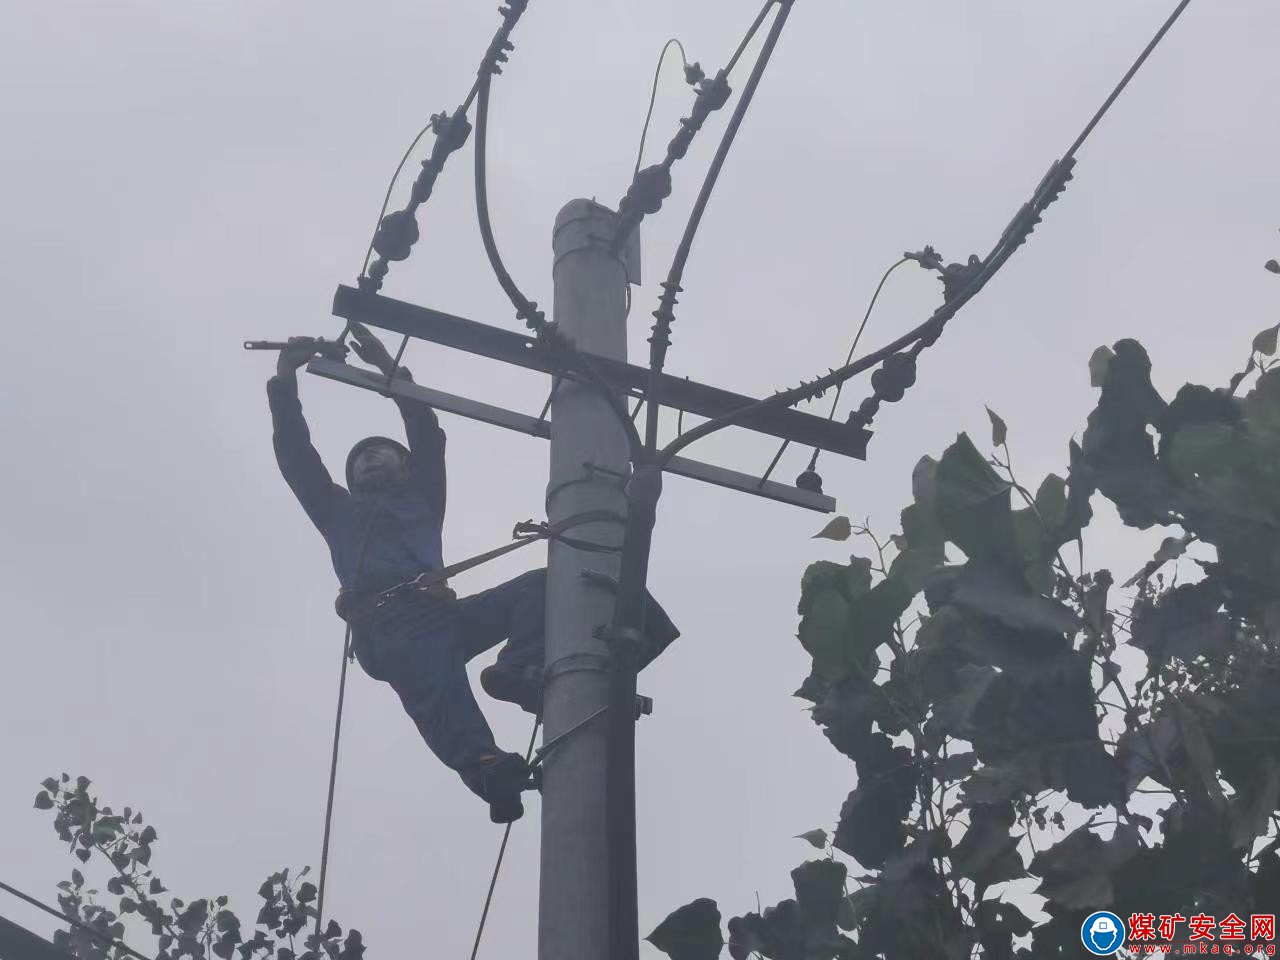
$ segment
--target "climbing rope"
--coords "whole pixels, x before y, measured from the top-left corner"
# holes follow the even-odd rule
[[[346,676],[351,653],[352,627],[348,624],[345,631],[340,672],[340,679],[336,712],[324,826],[321,861],[318,881],[315,932],[317,938],[321,934],[328,861],[339,749],[345,694]],[[373,511],[363,533],[357,556],[354,579],[357,583],[363,571],[366,551],[374,524],[380,514],[385,498],[384,494],[376,500]]]
[[[482,935],[485,927],[492,899],[514,821],[506,824],[496,861],[487,892],[471,954],[469,960],[476,960]],[[528,765],[533,754],[534,746],[541,723],[541,717],[536,715],[532,732],[525,756],[525,763]]]

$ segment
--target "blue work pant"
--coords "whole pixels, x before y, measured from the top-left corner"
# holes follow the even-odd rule
[[[472,791],[481,796],[479,761],[500,752],[488,724],[473,695],[465,669],[467,661],[507,640],[497,660],[506,667],[542,667],[544,655],[546,570],[539,568],[479,594],[453,601],[419,598],[395,601],[380,609],[368,626],[356,634],[355,653],[367,674],[392,686],[429,748],[445,765],[457,772]],[[645,617],[655,656],[680,633],[651,597]]]

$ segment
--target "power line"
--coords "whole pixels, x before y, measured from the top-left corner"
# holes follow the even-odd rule
[[[515,48],[509,38],[527,7],[528,0],[508,0],[499,10],[503,20],[487,47],[467,97],[452,114],[443,113],[433,116],[428,128],[434,130],[437,136],[431,154],[415,182],[410,200],[404,209],[390,215],[381,215],[370,246],[370,252],[377,250],[379,257],[370,267],[368,252],[358,282],[360,289],[375,292],[379,289],[392,261],[406,259],[419,235],[415,218],[417,209],[430,197],[436,180],[448,157],[465,143],[471,130],[467,115],[473,102],[492,75],[501,72],[501,64],[508,60],[508,52]],[[382,208],[384,214],[391,190],[407,158],[407,152],[393,178]],[[413,141],[410,152],[426,130]]]
[[[724,106],[731,93],[727,77],[758,31],[771,7],[780,0],[766,0],[726,66],[709,80],[698,63],[685,62],[685,81],[697,91],[689,116],[681,118],[679,130],[669,143],[663,161],[642,171],[637,166],[628,190],[618,204],[618,219],[610,247],[616,252],[647,215],[658,212],[672,188],[671,170],[677,160],[685,156],[693,140],[711,114]]]
[[[99,941],[105,942],[122,950],[139,960],[151,960],[121,941],[114,938],[77,919],[66,915],[31,896],[1,881],[0,889],[51,915],[61,921],[84,931]]]
[[[1116,100],[1188,6],[1191,0],[1183,0],[1164,23],[1078,137],[1067,152],[1065,157],[1073,157]]]
[[[661,374],[666,352],[670,344],[670,328],[674,318],[674,308],[686,264],[703,215],[731,147],[793,7],[789,3],[782,3],[724,132],[691,212],[666,279],[662,284],[663,293],[656,311],[650,344],[650,380],[647,398],[646,446],[652,451],[656,446],[661,385]],[[773,4],[772,0],[764,6],[740,48],[744,49]]]
[[[493,231],[487,196],[487,133],[491,76],[485,76],[481,83],[477,100],[476,139],[474,150],[475,168],[474,184],[478,222],[484,249],[500,285],[516,310],[517,318],[525,321],[527,326],[536,332],[545,324],[545,316],[538,308],[536,303],[525,296],[509,273],[499,253]]]
[[[663,448],[660,463],[665,464],[680,451],[697,440],[737,422],[756,411],[791,406],[810,399],[909,347],[911,360],[939,338],[947,322],[971,299],[977,294],[1030,235],[1045,210],[1061,193],[1071,178],[1075,155],[1102,118],[1189,4],[1191,0],[1182,0],[1114,89],[1066,154],[1053,163],[1028,202],[1018,210],[987,257],[981,260],[974,256],[967,267],[961,267],[963,286],[948,295],[943,304],[923,323],[890,343],[855,361],[808,382],[701,423]],[[873,411],[880,401],[876,394],[863,404]],[[861,410],[852,417],[868,422]]]
[[[725,68],[726,73],[731,73],[739,60],[756,35],[770,8],[777,0],[766,0],[756,17],[736,49]]]

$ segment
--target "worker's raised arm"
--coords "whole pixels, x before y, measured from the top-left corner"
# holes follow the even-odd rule
[[[298,395],[297,369],[309,361],[315,350],[302,345],[281,351],[275,376],[268,380],[267,393],[273,424],[273,444],[280,471],[314,525],[324,534],[332,518],[335,495],[338,490],[312,443]]]
[[[439,516],[443,518],[446,504],[445,434],[439,423],[435,410],[426,404],[396,399],[403,420],[410,451],[409,471],[412,479],[427,496]],[[407,379],[412,379],[406,370],[403,375]]]
[[[410,454],[409,470],[412,480],[426,495],[439,516],[443,518],[446,502],[445,435],[433,408],[423,403],[395,398],[404,423]],[[363,325],[352,321],[353,348],[360,358],[378,369],[385,375],[393,374],[398,378],[413,381],[410,373],[405,367],[397,367],[394,360],[379,339]]]

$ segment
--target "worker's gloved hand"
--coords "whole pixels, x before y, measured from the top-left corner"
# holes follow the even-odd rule
[[[358,322],[352,321],[349,326],[354,339],[352,347],[359,358],[365,362],[377,368],[385,374],[389,373],[394,365],[394,360],[379,338],[364,325]]]
[[[317,353],[314,338],[308,337],[291,337],[288,342],[289,346],[280,350],[277,363],[277,376],[293,376],[299,368],[309,362]]]

